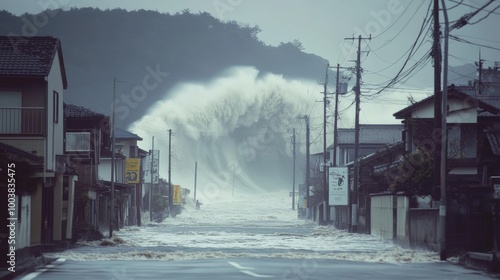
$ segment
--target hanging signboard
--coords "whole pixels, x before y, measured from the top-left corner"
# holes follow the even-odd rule
[[[181,185],[173,185],[173,205],[181,205],[182,201]]]
[[[493,188],[493,198],[499,200],[500,200],[500,176],[491,176],[491,178],[490,178]]]
[[[159,182],[159,155],[160,151],[158,150],[154,150],[153,152],[154,158],[153,156],[153,161],[152,163],[151,156],[152,155],[147,155],[145,159],[144,171],[143,182],[146,183],[151,183],[151,171],[153,174],[153,184],[158,184]]]
[[[135,184],[140,183],[140,159],[138,158],[127,158],[125,163],[126,175],[126,183],[129,184]]]
[[[329,167],[329,206],[348,206],[348,190],[349,192],[348,183],[348,167]]]

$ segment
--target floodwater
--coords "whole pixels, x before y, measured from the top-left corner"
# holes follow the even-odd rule
[[[328,226],[319,226],[310,221],[298,219],[296,210],[291,210],[291,200],[286,190],[266,193],[217,199],[203,204],[198,211],[190,203],[183,212],[175,218],[169,218],[161,223],[146,223],[140,227],[128,227],[114,233],[123,243],[112,246],[100,246],[98,242],[81,243],[79,247],[59,253],[51,254],[55,257],[78,260],[142,260],[146,259],[167,260],[205,259],[245,257],[256,258],[325,259],[334,259],[370,262],[405,263],[419,263],[436,262],[440,259],[435,252],[404,249],[388,241],[381,240],[377,237],[363,234],[354,234]]]

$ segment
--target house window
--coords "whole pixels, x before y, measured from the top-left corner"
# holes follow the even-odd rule
[[[85,152],[90,151],[90,132],[67,132],[66,135],[66,151]]]
[[[448,158],[458,159],[461,158],[475,158],[477,153],[477,135],[475,126],[471,125],[461,125],[459,126],[453,126],[448,128],[448,136],[447,143],[448,141],[447,150]]]
[[[59,117],[59,94],[57,91],[53,91],[53,119],[54,123],[58,123]]]

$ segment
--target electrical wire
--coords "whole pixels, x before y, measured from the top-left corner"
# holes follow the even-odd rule
[[[417,37],[414,42],[410,49],[410,51],[405,62],[394,78],[390,81],[381,89],[376,93],[372,95],[377,95],[396,84],[397,84],[400,79],[402,73],[404,79],[406,77],[415,69],[419,62],[425,60],[430,54],[430,50],[415,64],[408,70],[403,74],[405,68],[407,64],[418,49],[423,44],[424,40],[421,41],[419,45],[418,41],[419,42],[424,30],[425,30],[427,25],[431,22],[432,18],[430,15],[431,6],[432,2],[428,5],[427,13],[423,21]],[[431,28],[427,28],[427,34]]]
[[[449,34],[449,38],[454,40],[458,42],[465,43],[473,45],[482,47],[491,49],[500,51],[500,48],[498,48],[490,46],[477,43],[472,42],[458,37],[453,35]]]
[[[470,22],[467,24],[472,25],[473,25],[478,23],[485,19],[495,11],[500,8],[500,4],[499,6],[495,7],[493,10],[489,11],[486,15],[479,19],[474,22]]]
[[[374,50],[372,51],[376,51],[381,49],[388,45],[391,42],[402,33],[413,19],[418,12],[421,8],[425,2],[426,1],[421,1],[421,3],[420,5],[407,22],[402,28],[394,37],[387,41],[381,46],[377,48]],[[376,38],[383,34],[387,29],[385,31],[375,37]],[[400,18],[403,15],[406,10],[405,8],[405,11],[401,14]],[[411,4],[406,7],[408,8]]]
[[[449,11],[459,6],[463,3],[463,0],[462,0],[458,3],[455,4],[457,5],[447,8],[448,12]],[[441,8],[440,10],[442,10]]]
[[[463,3],[462,2],[464,1],[457,2],[459,1],[453,0],[448,0],[450,1],[464,6],[476,9],[478,9],[480,8],[469,4]],[[500,13],[497,13],[493,12],[493,14],[495,14],[500,15]],[[490,12],[487,10],[485,10],[485,12]]]
[[[478,71],[474,71],[468,74],[464,75],[460,73],[455,71],[451,68],[450,67],[449,71],[454,73],[461,77],[458,77],[453,79],[449,79],[448,82],[460,79],[461,78],[466,78],[470,80],[470,79],[474,79],[474,77],[469,76],[472,75],[476,73]]]
[[[481,40],[492,43],[497,44],[499,44],[500,46],[500,41],[498,41],[490,40],[478,37],[467,35],[460,35],[460,37],[470,38],[474,39]]]

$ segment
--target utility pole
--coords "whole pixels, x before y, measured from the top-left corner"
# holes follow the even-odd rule
[[[448,47],[449,24],[445,1],[441,0],[444,18],[445,22],[444,47],[443,80],[442,107],[442,143],[440,168],[441,176],[441,193],[439,211],[439,229],[440,237],[439,241],[440,247],[440,260],[447,260],[446,243],[446,210],[447,204],[446,185],[447,173],[446,169],[447,159],[447,103],[448,61]]]
[[[298,118],[300,119],[304,119],[306,124],[306,176],[305,180],[306,190],[306,209],[310,207],[309,198],[310,171],[310,133],[309,122],[309,118],[308,114]]]
[[[341,68],[339,64],[337,64],[336,71],[336,81],[335,102],[334,123],[333,148],[333,157],[332,162],[333,160],[332,166],[337,166],[337,152],[336,148],[338,144],[337,129],[338,131],[338,109],[339,95],[344,94],[346,93],[344,92],[340,93],[340,84],[341,86],[340,79],[340,69],[352,69],[348,67],[342,67]]]
[[[336,161],[337,153],[336,149],[338,142],[337,144],[338,137],[337,139],[338,117],[338,105],[339,85],[339,76],[340,66],[341,65],[337,64],[336,82],[335,101],[334,123],[333,147],[333,157],[332,162],[333,160],[333,166],[337,166]]]
[[[197,183],[197,161],[195,161],[195,170],[194,185],[194,201],[196,204],[196,199]]]
[[[328,75],[328,71],[330,67],[329,63],[327,63],[325,73],[324,90],[323,92],[324,96],[323,101],[324,109],[323,132],[323,186],[324,200],[323,198],[324,204],[324,214],[325,212],[324,220],[329,221],[329,201],[328,203],[329,198],[327,180],[327,175],[328,175],[326,163],[327,161],[327,151],[326,136],[327,132],[326,128],[327,118],[327,95]]]
[[[434,39],[433,44],[433,51],[432,49],[434,64],[434,132],[431,136],[434,140],[435,147],[434,151],[434,173],[433,184],[436,192],[434,192],[437,196],[437,191],[440,186],[441,181],[440,174],[441,151],[442,143],[441,135],[442,133],[442,109],[441,78],[441,59],[440,36],[439,9],[439,0],[434,0],[433,5],[434,29],[433,35]]]
[[[361,92],[360,88],[361,78],[361,67],[360,63],[361,45],[361,39],[367,39],[371,40],[371,34],[369,38],[362,38],[360,34],[358,37],[358,45],[356,65],[356,75],[355,98],[355,140],[354,163],[354,169],[353,192],[351,206],[351,232],[357,232],[357,211],[358,189],[359,174],[358,170],[359,166],[359,159],[358,161],[359,153],[359,123],[360,101],[360,96]],[[355,40],[354,36],[353,38],[344,38],[347,40]]]
[[[293,134],[292,138],[293,148],[293,172],[292,191],[292,210],[295,210],[295,180],[296,162],[296,139],[295,128],[293,128]]]
[[[479,70],[478,76],[478,87],[477,91],[480,96],[482,93],[482,88],[483,84],[482,81],[483,63],[484,61],[485,60],[481,59],[481,52],[479,52],[479,61],[476,63],[474,64],[479,67],[478,72]]]
[[[152,208],[152,194],[153,190],[154,174],[154,156],[155,158],[154,151],[154,135],[152,138],[152,139],[151,160],[150,175],[150,185],[149,192],[148,201],[149,211],[150,221],[151,223],[153,219]]]
[[[310,193],[310,189],[309,191],[310,185],[310,133],[309,120],[309,116],[305,115],[304,118],[305,118],[306,126],[306,197],[306,203],[307,208],[310,208],[310,198],[309,200]]]
[[[338,64],[337,63],[336,72],[336,82],[335,99],[334,120],[333,144],[333,151],[332,166],[336,167],[337,165],[337,153],[338,137],[337,138],[338,131],[337,133],[338,127],[338,106],[340,90],[340,68],[346,68],[347,67],[342,67]],[[328,221],[330,221],[330,212],[329,210],[327,214],[328,216]],[[327,203],[329,208],[329,194],[328,199]],[[339,209],[335,206],[334,205],[335,209]]]
[[[114,203],[114,187],[115,175],[114,177],[115,169],[115,134],[114,129],[115,131],[115,111],[116,81],[116,77],[114,77],[113,84],[113,94],[112,119],[111,136],[112,140],[111,155],[111,181],[110,206],[110,210],[109,233],[109,238],[112,238],[113,232],[114,209],[115,208]]]
[[[172,215],[173,205],[173,192],[171,180],[171,142],[172,130],[170,129],[168,130],[169,134],[169,143],[168,154],[169,152],[168,159],[168,176],[169,194],[169,207],[170,215]]]

